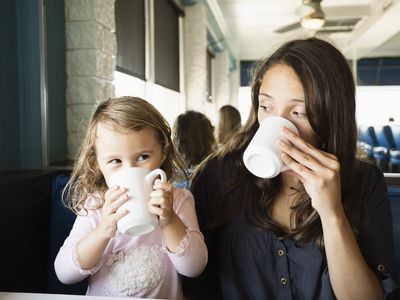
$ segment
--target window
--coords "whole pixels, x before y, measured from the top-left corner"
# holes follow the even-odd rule
[[[154,35],[155,43],[154,47],[155,59],[155,81],[156,83],[165,87],[179,92],[180,81],[179,78],[180,74],[179,69],[179,16],[183,14],[183,13],[173,0],[154,0]]]
[[[116,38],[117,40],[117,70],[124,73],[137,77],[141,79],[145,79],[145,7],[144,0],[116,0],[115,5]]]

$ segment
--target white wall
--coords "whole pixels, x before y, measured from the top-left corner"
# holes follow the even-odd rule
[[[114,75],[115,79],[114,81],[115,93],[116,96],[133,96],[142,98],[146,100],[156,107],[166,119],[169,123],[171,127],[175,119],[179,114],[185,111],[184,97],[182,95],[175,91],[168,89],[156,84],[150,83],[129,75],[116,71]]]
[[[400,123],[400,86],[358,86],[356,99],[357,109],[357,119],[358,125],[374,125],[387,124],[389,117],[393,117],[396,123]]]

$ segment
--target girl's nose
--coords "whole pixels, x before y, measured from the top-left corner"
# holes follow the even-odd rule
[[[126,165],[127,168],[132,168],[137,167],[137,163],[135,162],[128,162]]]

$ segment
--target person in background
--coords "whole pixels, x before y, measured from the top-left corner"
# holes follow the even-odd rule
[[[216,142],[214,135],[214,128],[209,119],[203,114],[196,111],[190,110],[178,116],[174,123],[173,130],[173,141],[178,151],[185,163],[189,181],[181,175],[181,179],[175,182],[175,186],[178,188],[190,188],[190,178],[195,168],[198,164],[215,150]]]
[[[89,276],[87,295],[176,299],[183,299],[179,274],[187,276],[196,276],[201,273],[207,262],[207,251],[202,234],[199,230],[192,195],[189,191],[174,189],[171,183],[156,180],[149,204],[150,212],[159,216],[159,225],[150,233],[140,236],[125,235],[117,231],[117,221],[125,216],[127,211],[116,211],[128,198],[125,187],[109,186],[110,176],[124,168],[139,167],[151,170],[161,167],[172,182],[176,177],[176,170],[185,169],[171,141],[171,132],[168,123],[154,107],[143,99],[131,97],[121,97],[107,100],[99,104],[91,118],[81,150],[70,179],[66,187],[67,205],[78,215],[69,236],[60,249],[55,261],[55,270],[60,281],[66,284],[76,283]]]
[[[242,127],[241,120],[241,116],[238,110],[234,106],[228,105],[224,105],[219,110],[219,115],[218,138],[218,143],[222,145],[226,144],[226,143],[231,137],[235,133]]]
[[[394,257],[392,220],[385,179],[381,171],[375,166],[356,159],[357,129],[355,115],[355,87],[352,73],[344,56],[328,42],[315,38],[288,41],[255,69],[251,93],[252,107],[249,118],[241,131],[214,155],[203,162],[194,176],[192,185],[199,221],[209,252],[209,262],[203,274],[197,279],[184,281],[184,296],[191,299],[397,299],[397,285],[394,279]],[[248,171],[243,162],[243,153],[263,120],[274,115],[290,120],[298,129],[298,135],[286,128],[281,132],[290,142],[279,141],[276,145],[282,152],[281,158],[289,169],[270,179],[258,178]]]

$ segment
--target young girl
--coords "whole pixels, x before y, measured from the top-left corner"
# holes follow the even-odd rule
[[[192,190],[196,200],[197,211],[209,251],[209,262],[205,273],[195,282],[190,281],[192,289],[186,292],[194,299],[397,299],[395,292],[393,237],[390,206],[384,177],[377,167],[358,160],[356,156],[357,127],[355,117],[355,87],[352,73],[345,58],[334,46],[320,39],[293,40],[280,47],[272,56],[261,62],[255,73],[252,89],[252,109],[248,120],[242,129],[213,157],[205,161],[193,179]],[[275,115],[290,120],[298,130],[298,135],[286,128],[282,133],[291,143],[280,141],[276,146],[282,150],[282,160],[289,169],[273,179],[257,178],[247,170],[243,162],[243,154],[262,121]]]
[[[207,262],[207,249],[197,223],[193,197],[188,191],[173,189],[171,183],[156,180],[149,204],[150,211],[159,216],[159,225],[152,233],[135,237],[122,234],[117,231],[117,221],[126,215],[127,211],[118,213],[117,209],[127,200],[126,189],[117,186],[107,187],[111,175],[124,168],[137,167],[151,169],[162,168],[172,182],[175,178],[177,169],[184,171],[184,166],[178,157],[171,140],[171,131],[169,125],[159,112],[150,104],[142,99],[130,97],[123,97],[105,101],[99,105],[91,118],[81,151],[66,189],[68,197],[68,206],[78,215],[69,236],[60,249],[55,261],[56,274],[62,283],[69,284],[78,282],[89,276],[87,295],[99,295],[181,299],[182,295],[179,274],[190,277],[196,276],[202,272]]]

